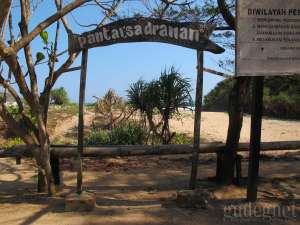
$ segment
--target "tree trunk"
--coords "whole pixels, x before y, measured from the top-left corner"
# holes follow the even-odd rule
[[[232,184],[234,179],[235,165],[237,154],[237,150],[239,142],[243,119],[243,101],[245,93],[247,81],[249,79],[242,77],[238,77],[235,82],[232,90],[229,96],[229,107],[228,111],[229,117],[229,124],[227,137],[226,146],[225,150],[218,153],[216,175],[217,183],[221,185],[227,185]]]
[[[42,173],[46,178],[47,182],[47,190],[49,195],[51,196],[55,195],[56,192],[54,180],[52,170],[50,163],[50,142],[48,134],[46,129],[45,116],[43,109],[39,109],[41,110],[37,110],[37,120],[39,131],[40,154],[40,159],[39,157]]]
[[[47,182],[46,177],[42,170],[40,168],[38,171],[38,178],[37,191],[40,193],[46,192],[47,190]]]
[[[52,169],[50,163],[50,153],[49,155],[50,145],[48,144],[43,144],[45,145],[41,146],[41,156],[40,160],[41,160],[43,174],[46,178],[47,184],[47,190],[49,195],[51,196],[55,195],[56,192],[54,179],[53,176]]]
[[[161,133],[162,144],[169,144],[170,139],[169,124],[169,113],[167,109],[166,108],[166,112],[163,115],[163,125]]]

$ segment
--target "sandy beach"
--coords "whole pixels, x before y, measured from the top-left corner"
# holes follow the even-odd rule
[[[300,121],[284,120],[275,119],[269,118],[263,118],[262,127],[262,140],[267,142],[272,141],[295,141],[300,140]],[[201,135],[205,140],[210,141],[218,141],[225,142],[226,140],[228,125],[228,114],[223,112],[203,112],[201,122]],[[172,119],[171,124],[171,129],[178,132],[186,133],[192,135],[193,133],[194,120],[193,119],[194,114],[190,112],[184,112],[181,120]],[[249,142],[250,136],[250,131],[251,119],[249,115],[245,115],[243,121],[243,125],[241,133],[240,142]]]

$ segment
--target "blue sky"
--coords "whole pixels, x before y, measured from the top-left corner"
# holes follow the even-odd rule
[[[87,79],[86,98],[87,102],[93,101],[92,96],[102,96],[109,88],[113,88],[120,96],[126,96],[126,91],[131,83],[135,82],[141,78],[145,80],[151,80],[159,77],[162,70],[173,65],[186,77],[191,78],[192,87],[195,87],[197,73],[196,68],[196,51],[176,46],[156,43],[132,43],[130,44],[121,44],[112,46],[90,49],[89,54]],[[77,101],[78,96],[79,78],[79,72],[73,72],[65,75],[57,82],[56,87],[64,86],[73,101]],[[213,75],[205,74],[204,79],[204,93],[207,93],[222,79]],[[213,67],[214,54],[205,53],[205,65]]]
[[[102,96],[110,88],[114,89],[120,96],[126,97],[126,91],[131,83],[135,82],[141,78],[148,81],[159,77],[161,72],[166,68],[173,66],[185,77],[190,78],[193,89],[195,89],[195,85],[197,73],[196,68],[196,51],[194,50],[168,44],[154,43],[128,43],[90,49],[89,54],[86,93],[86,102],[94,102],[93,96]],[[69,22],[74,30],[78,33],[95,28],[82,28],[75,23],[73,17],[83,24],[97,23],[101,17],[97,8],[93,7],[89,7],[79,9],[68,16]],[[79,87],[79,80],[80,72],[65,73],[56,83],[55,88],[62,87],[66,89],[71,100],[78,103]],[[44,1],[32,16],[31,29],[42,20],[54,13],[53,1]],[[206,95],[222,78],[214,75],[205,73],[204,78],[204,94]],[[217,68],[217,61],[224,55],[216,55],[209,53],[204,54],[205,67],[221,70]],[[59,53],[67,48],[67,36],[62,28],[59,45]],[[42,50],[43,45],[41,40],[38,36],[32,43],[33,55]],[[47,73],[47,67],[43,65],[38,67],[39,81],[39,86],[42,87],[44,78]],[[47,29],[50,37],[48,38],[53,40],[55,26],[53,25]],[[80,66],[80,55],[73,66]],[[123,11],[130,11],[132,6],[126,6]],[[14,17],[15,28],[17,28],[16,22],[18,22],[18,17]],[[64,55],[60,60],[61,63],[68,56]],[[20,8],[13,8],[16,13]],[[20,54],[20,59],[24,61],[22,54]],[[18,29],[15,33],[17,36]],[[194,90],[192,94],[194,97]]]

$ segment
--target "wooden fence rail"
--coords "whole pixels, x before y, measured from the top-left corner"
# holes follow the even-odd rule
[[[185,154],[191,154],[193,151],[193,145],[131,145],[129,146],[118,146],[88,147],[84,147],[83,152],[83,157],[105,157],[128,156],[155,155],[162,155]],[[261,147],[261,151],[268,151],[291,150],[300,150],[300,141],[283,141],[279,142],[262,142]],[[59,145],[54,145],[50,148],[52,154],[57,157],[62,158],[71,158],[77,156],[77,146]],[[7,157],[32,157],[31,152],[26,148],[28,147],[21,145],[23,146],[18,146],[8,149],[0,149],[0,158]],[[217,153],[221,151],[225,150],[225,144],[218,142],[212,143],[200,144],[200,148],[199,150],[200,154],[209,153]],[[239,145],[238,152],[244,152],[249,151],[249,143],[240,143]]]

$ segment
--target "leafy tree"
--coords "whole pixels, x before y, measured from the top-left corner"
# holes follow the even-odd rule
[[[66,91],[63,87],[59,87],[61,88],[54,89],[51,91],[50,96],[50,102],[51,104],[60,105],[64,105],[69,104],[70,100],[69,101],[68,95]]]
[[[265,79],[264,98],[264,107],[263,111],[265,116],[271,116],[281,118],[296,119],[300,119],[300,77],[296,76],[288,76],[282,77],[273,77]],[[232,90],[234,81],[232,80],[226,80],[219,83],[217,87],[210,91],[204,100],[205,105],[205,109],[209,110],[220,111],[228,111],[228,102],[227,98]],[[244,105],[243,105],[245,112],[250,113],[251,111],[251,93],[249,92],[245,96]]]

